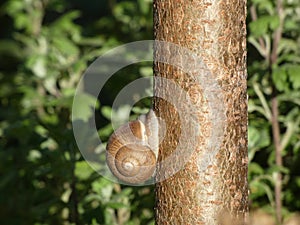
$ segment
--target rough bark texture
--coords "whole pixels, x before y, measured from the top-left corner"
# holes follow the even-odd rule
[[[212,109],[208,107],[209,102],[203,92],[204,83],[199,83],[196,78],[204,74],[186,74],[178,68],[162,63],[154,63],[155,75],[174,80],[189,96],[193,104],[197,106],[197,111],[192,113],[198,121],[199,129],[196,139],[186,140],[184,150],[176,153],[174,164],[186,157],[184,151],[193,152],[182,170],[165,180],[156,184],[156,224],[160,225],[165,224],[221,224],[217,221],[222,218],[222,214],[230,215],[235,219],[246,219],[248,208],[247,160],[247,136],[246,49],[246,0],[222,0],[218,1],[210,0],[206,1],[200,0],[154,0],[154,25],[155,39],[174,43],[189,49],[202,58],[208,67],[209,71],[220,87],[220,93],[215,93],[223,96],[225,109],[224,114],[224,135],[216,156],[214,156],[208,168],[203,171],[199,170],[202,157],[210,153],[212,148],[207,147],[207,139],[211,137],[216,130],[212,130],[212,122],[208,115]],[[174,152],[181,135],[185,132],[185,136],[195,136],[193,129],[182,130],[182,120],[189,121],[189,113],[180,118],[176,107],[160,98],[156,98],[154,102],[154,109],[160,117],[165,120],[167,132],[160,146],[159,155],[159,161],[162,161]],[[172,90],[158,82],[155,86],[156,95],[161,92],[172,95]],[[165,173],[166,167],[162,168],[158,167],[157,179],[161,180]],[[183,109],[189,109],[188,103],[179,98]],[[170,163],[170,170],[175,166]],[[192,147],[196,150],[189,151]]]

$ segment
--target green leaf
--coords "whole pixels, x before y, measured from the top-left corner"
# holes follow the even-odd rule
[[[88,120],[94,113],[95,105],[97,100],[95,97],[88,94],[82,93],[76,95],[76,105],[73,104],[72,112],[73,118],[72,118],[73,120],[80,119],[84,121],[88,121]]]
[[[105,203],[109,202],[109,201],[111,198],[113,191],[113,184],[107,180],[105,179],[97,179],[99,180],[95,180],[92,184],[92,188],[94,192],[98,193],[99,196],[101,196],[102,202]]]
[[[24,9],[24,4],[25,6],[24,2],[20,1],[8,1],[8,2],[4,8],[4,9],[9,15],[14,16],[16,14],[17,14]]]
[[[142,13],[142,14],[146,14],[148,13],[150,9],[150,5],[148,1],[147,3],[146,0],[138,0],[138,2],[139,8]]]
[[[298,91],[294,91],[292,92],[284,93],[278,96],[279,103],[280,102],[292,102],[300,106],[300,92]]]
[[[105,205],[108,205],[106,206],[114,209],[129,208],[128,205],[124,204],[125,203],[115,202],[109,202]]]
[[[274,8],[272,0],[252,0],[253,4],[256,5],[257,5],[259,11],[266,11],[271,15],[273,14],[274,10]]]
[[[64,30],[65,31],[72,31],[73,28],[73,32],[78,32],[79,27],[75,24],[73,23],[73,19],[74,20],[80,17],[80,12],[75,10],[64,14],[52,24],[51,25],[51,29],[52,29],[59,32],[60,31]]]
[[[37,77],[41,78],[45,77],[47,72],[46,65],[46,61],[45,57],[44,57],[40,55],[32,55],[34,56],[30,57],[26,64],[26,67],[30,69]]]
[[[102,140],[106,139],[110,136],[113,131],[112,125],[110,124],[106,125],[108,126],[103,126],[103,127],[99,129],[98,133],[101,139]]]
[[[265,173],[263,168],[258,164],[254,162],[253,161],[250,165],[249,163],[249,173],[257,174],[260,175]]]
[[[295,182],[300,189],[300,177],[299,176],[295,178]]]
[[[54,66],[64,69],[75,62],[78,58],[79,54],[79,48],[74,44],[72,40],[64,37],[57,37],[52,40],[53,42],[52,47],[53,45],[53,53],[54,53],[51,58],[56,61],[58,61],[57,65]]]
[[[121,199],[126,198],[132,194],[132,189],[130,188],[125,188],[121,190],[123,191],[115,195],[116,199],[120,200]]]
[[[104,106],[101,108],[101,112],[103,116],[109,120],[114,121],[114,125],[118,127],[125,123],[129,119],[128,116],[130,112],[131,108],[131,106],[127,105],[123,105],[121,106],[115,110],[108,106]]]
[[[271,174],[272,173],[280,172],[284,174],[289,174],[289,169],[283,166],[276,165],[272,165],[269,170]]]
[[[115,224],[114,220],[114,216],[113,213],[114,213],[110,208],[106,208],[104,209],[105,225]]]
[[[15,20],[15,24],[16,28],[21,29],[27,28],[30,23],[30,22],[27,16],[23,14],[19,14],[21,15],[16,16]]]
[[[77,46],[70,40],[64,37],[58,37],[60,38],[55,38],[53,41],[54,46],[61,52],[65,55],[68,56],[77,55],[79,52],[79,50]]]
[[[101,108],[101,112],[104,117],[109,120],[111,120],[112,112],[112,108],[108,106],[102,106]]]
[[[278,28],[280,24],[280,20],[278,15],[274,16],[270,16],[269,21],[269,25],[271,30],[273,31],[277,29]]]
[[[267,127],[265,127],[255,128],[255,127],[250,125],[248,128],[248,134],[249,144],[248,144],[250,149],[254,147],[258,148],[262,148],[268,146],[270,143],[270,136]]]
[[[256,199],[265,195],[267,195],[268,198],[270,203],[273,204],[274,202],[273,192],[269,185],[267,185],[262,179],[265,177],[257,177],[260,178],[250,182],[250,197],[254,199]]]
[[[250,183],[250,188],[251,194],[257,198],[258,197],[265,195],[266,191],[265,192],[266,185],[267,184],[265,184],[260,181],[253,181],[251,182]]]
[[[294,89],[299,89],[300,87],[300,65],[291,65],[287,67],[288,75],[289,75],[289,79],[291,82]]]
[[[260,17],[256,20],[251,22],[249,25],[251,33],[254,37],[259,37],[264,35],[267,34],[269,29],[271,29],[271,31],[275,30],[279,25],[279,17],[277,16],[273,16],[265,15],[267,16],[262,16]]]
[[[85,161],[78,161],[80,162],[76,162],[75,173],[76,177],[77,177],[81,180],[85,180],[89,178],[90,178],[90,177],[94,172],[94,171],[89,164]]]
[[[286,68],[278,67],[273,69],[272,78],[273,81],[277,89],[280,91],[288,90],[288,85],[289,87],[287,80],[287,73],[285,69]]]
[[[145,67],[141,67],[139,70],[140,74],[144,77],[149,77],[153,75],[153,68],[149,66]]]
[[[278,50],[278,54],[283,53],[293,52],[297,52],[299,46],[297,42],[294,40],[286,38],[282,38],[279,43]]]
[[[286,19],[284,22],[284,26],[286,30],[294,30],[299,28],[299,25],[296,20],[290,20]]]

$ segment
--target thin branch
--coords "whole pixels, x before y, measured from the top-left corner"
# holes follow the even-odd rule
[[[40,99],[39,97],[37,101],[36,104],[37,104],[36,107],[38,119],[39,118],[42,120],[46,114],[46,112],[43,105],[42,99],[46,94],[46,92],[41,82],[39,81],[37,84],[37,92],[38,96],[40,96]]]
[[[276,165],[280,167],[282,166],[282,152],[279,121],[278,122],[279,111],[277,95],[277,91],[275,86],[273,83],[272,100],[271,98],[272,120],[272,128],[273,138],[275,149],[275,153]],[[282,0],[277,0],[276,11],[279,17],[280,21],[279,26],[276,30],[273,35],[273,41],[272,50],[270,58],[270,71],[272,71],[273,66],[277,64],[278,54],[278,49],[279,43],[282,37],[284,16],[283,11],[283,4]],[[275,175],[275,193],[276,215],[277,221],[280,225],[282,221],[282,199],[281,201],[282,195],[282,175],[279,171]]]
[[[283,9],[283,4],[282,0],[277,0],[277,4],[276,9],[280,21],[279,26],[274,33],[273,40],[272,50],[271,57],[271,65],[276,63],[278,57],[277,52],[279,44],[280,41],[282,37],[283,27],[284,14]]]
[[[273,138],[275,149],[275,151],[276,165],[280,167],[282,166],[282,156],[281,152],[282,152],[280,140],[280,129],[278,119],[279,110],[278,107],[278,101],[276,95],[272,98],[271,102],[272,106],[272,128]],[[276,210],[276,214],[277,220],[280,224],[282,220],[282,203],[281,199],[282,193],[281,194],[282,188],[282,175],[278,170],[275,175],[275,196]]]

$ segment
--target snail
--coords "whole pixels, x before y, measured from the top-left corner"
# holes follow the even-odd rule
[[[137,118],[137,120],[128,122],[117,129],[109,138],[106,149],[106,158],[107,164],[114,176],[120,180],[127,183],[134,184],[143,183],[152,177],[155,171],[158,152],[158,131],[159,127],[158,120],[153,110],[150,110],[146,115],[142,115]]]

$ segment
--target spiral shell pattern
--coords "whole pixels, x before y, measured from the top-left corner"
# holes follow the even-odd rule
[[[157,120],[153,111],[151,111],[146,115],[142,115],[136,121],[131,121],[117,129],[110,137],[106,149],[106,161],[112,173],[121,181],[132,184],[143,183],[152,177],[155,171],[157,155],[158,143],[157,139],[158,133],[158,127]]]

